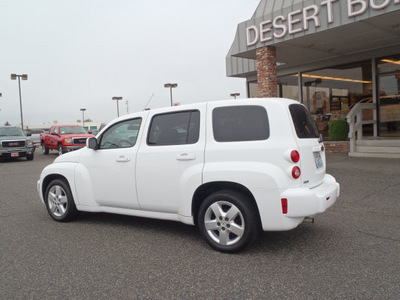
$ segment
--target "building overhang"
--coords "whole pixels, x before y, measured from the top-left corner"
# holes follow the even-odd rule
[[[234,42],[227,56],[227,70],[228,76],[237,77],[244,77],[240,70],[235,74],[234,70],[229,70],[228,60],[238,61],[243,60],[256,60],[256,48],[267,46],[274,46],[277,50],[277,61],[287,68],[336,58],[398,45],[400,51],[400,0],[354,0],[340,1],[336,0],[304,1],[272,1],[262,0],[252,18],[238,25]]]

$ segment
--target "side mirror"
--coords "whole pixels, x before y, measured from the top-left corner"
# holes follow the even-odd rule
[[[92,134],[92,131],[90,130],[89,129],[88,134]]]
[[[86,143],[87,147],[94,150],[98,149],[98,146],[97,139],[93,137],[91,137],[87,139]]]
[[[56,132],[52,132],[51,135],[57,135],[57,133]]]

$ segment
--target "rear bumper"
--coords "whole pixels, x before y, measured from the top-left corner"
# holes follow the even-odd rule
[[[312,216],[323,212],[335,203],[340,193],[340,185],[336,181],[334,177],[328,174],[326,174],[321,184],[313,188],[293,188],[285,190],[281,195],[281,199],[287,199],[287,213],[283,215],[290,218],[302,218]]]

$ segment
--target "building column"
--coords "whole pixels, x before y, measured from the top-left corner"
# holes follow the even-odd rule
[[[258,91],[258,98],[271,97],[278,97],[278,85],[276,65],[276,48],[272,46],[267,46],[256,49],[257,63],[257,69]]]

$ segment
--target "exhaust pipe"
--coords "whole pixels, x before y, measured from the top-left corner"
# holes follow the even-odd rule
[[[314,217],[305,217],[303,221],[305,223],[314,223]]]

